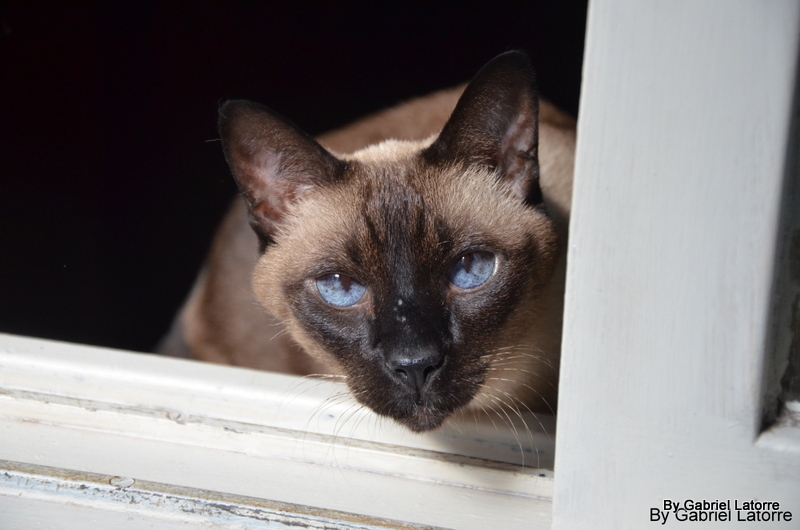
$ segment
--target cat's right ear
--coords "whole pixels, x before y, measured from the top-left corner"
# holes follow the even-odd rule
[[[250,224],[258,236],[263,249],[272,242],[276,232],[292,204],[313,187],[335,181],[342,173],[344,164],[328,152],[312,138],[290,122],[262,105],[244,100],[230,100],[223,104],[219,111],[218,125],[225,157],[248,208]]]

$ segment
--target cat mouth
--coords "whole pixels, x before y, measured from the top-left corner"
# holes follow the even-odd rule
[[[396,397],[392,404],[387,407],[374,407],[369,404],[363,403],[380,415],[390,418],[415,433],[421,433],[436,430],[457,410],[466,406],[468,402],[444,401],[435,395],[430,395],[412,398],[408,396],[404,399]]]
[[[458,409],[463,407],[466,403],[443,403],[433,395],[422,396],[400,395],[396,393],[379,397],[365,392],[360,392],[351,388],[357,401],[379,415],[393,420],[415,433],[420,433],[434,430],[440,427],[445,421],[450,416]]]
[[[444,422],[452,413],[436,409],[424,404],[415,404],[411,412],[408,416],[400,417],[392,417],[397,421],[416,433],[420,433],[434,430],[440,427]]]

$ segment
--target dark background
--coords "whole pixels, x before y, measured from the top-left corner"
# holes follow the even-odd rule
[[[216,109],[225,98],[242,97],[268,104],[315,135],[403,99],[466,81],[490,58],[509,49],[524,48],[532,57],[542,95],[573,114],[577,113],[586,11],[585,2],[556,0],[539,2],[433,3],[292,2],[235,4],[224,2],[103,3],[95,2],[41,5],[34,2],[0,4],[0,331],[146,351],[160,339],[195,278],[216,225],[235,193],[215,131]]]

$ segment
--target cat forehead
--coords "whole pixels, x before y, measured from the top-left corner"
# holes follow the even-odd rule
[[[367,233],[392,234],[418,229],[418,235],[436,236],[432,231],[436,226],[447,227],[449,233],[466,236],[488,235],[512,245],[520,245],[537,228],[543,215],[525,206],[498,182],[496,175],[486,168],[464,166],[459,164],[443,167],[430,166],[417,155],[422,147],[411,142],[392,142],[363,150],[348,160],[353,164],[347,170],[352,173],[336,186],[316,189],[293,210],[289,223],[283,228],[279,246],[300,246],[305,248],[299,253],[312,255],[344,247],[346,242],[367,242]],[[388,151],[402,151],[403,157],[387,156]]]
[[[390,139],[364,148],[349,155],[341,156],[344,161],[356,161],[369,166],[394,165],[412,160],[424,149],[429,146],[435,140],[436,134],[427,139],[419,141],[413,141]]]

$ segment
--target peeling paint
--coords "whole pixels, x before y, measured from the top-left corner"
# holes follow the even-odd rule
[[[418,525],[342,512],[195,489],[134,480],[129,478],[108,476],[0,460],[0,468],[5,468],[0,479],[0,497],[14,495],[21,497],[27,495],[52,496],[54,504],[92,502],[95,510],[118,511],[120,506],[128,506],[134,510],[129,516],[150,512],[167,520],[182,515],[189,521],[202,521],[203,525],[212,527],[236,524],[244,528],[256,527],[249,523],[269,523],[269,528],[301,528],[325,530],[356,529],[362,530],[395,529],[436,530],[436,527]],[[123,487],[119,483],[130,484]]]

